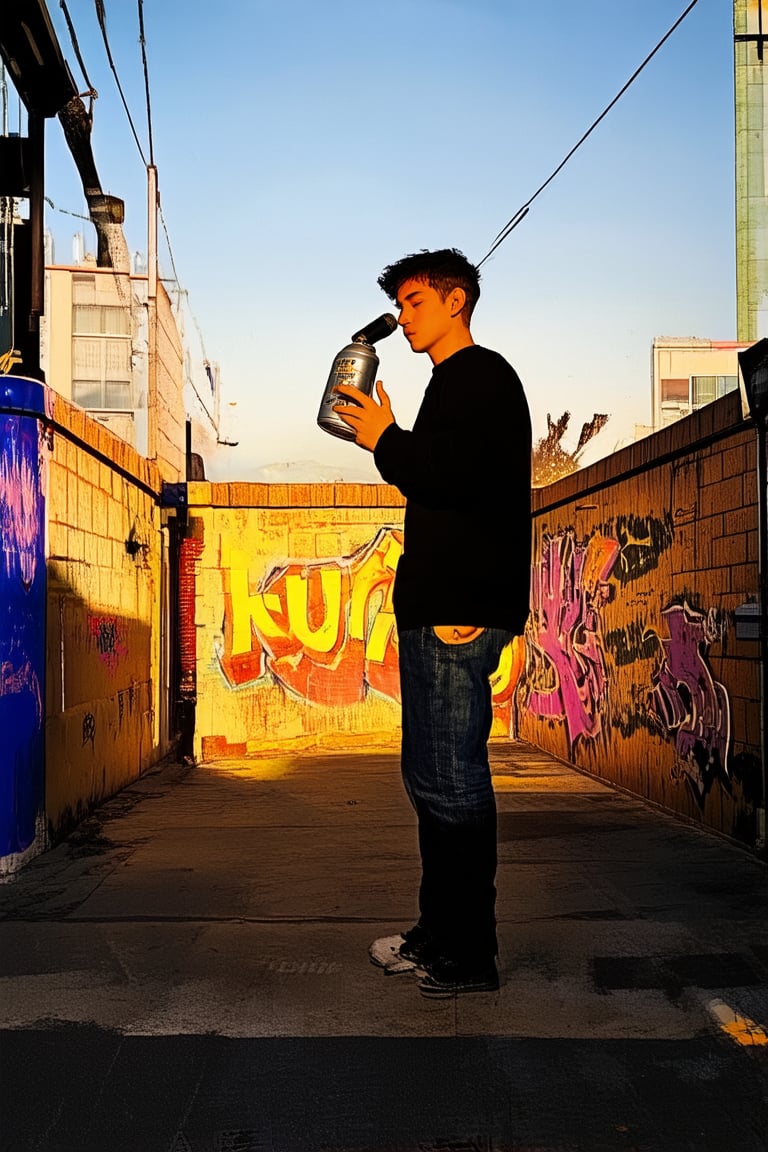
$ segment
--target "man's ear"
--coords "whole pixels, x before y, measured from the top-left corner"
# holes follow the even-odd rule
[[[452,317],[458,317],[462,312],[466,303],[466,292],[460,287],[456,286],[450,293],[450,309]]]

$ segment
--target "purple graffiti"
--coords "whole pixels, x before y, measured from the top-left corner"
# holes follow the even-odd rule
[[[680,763],[677,773],[685,776],[700,807],[715,778],[726,776],[730,735],[730,706],[728,694],[723,684],[714,679],[706,660],[710,644],[722,636],[724,625],[716,612],[704,613],[693,609],[687,602],[670,606],[661,612],[666,620],[670,638],[660,640],[664,656],[653,678],[649,706],[665,736],[674,740]]]
[[[12,579],[18,576],[26,589],[30,589],[35,577],[39,539],[43,530],[39,489],[36,443],[18,418],[8,418],[3,429],[4,443],[0,461],[0,536],[6,579]]]
[[[604,695],[606,678],[602,647],[600,610],[610,597],[611,589],[607,582],[619,553],[617,540],[596,533],[586,541],[577,542],[572,531],[555,538],[547,537],[543,540],[541,561],[532,571],[532,631],[529,635],[529,653],[533,666],[528,672],[529,689],[527,708],[540,717],[561,719],[565,722],[570,750],[579,738],[597,736],[601,726],[599,704]]]

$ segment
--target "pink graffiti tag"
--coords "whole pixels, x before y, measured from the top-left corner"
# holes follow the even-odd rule
[[[725,686],[714,678],[706,660],[710,644],[722,636],[722,626],[715,612],[706,614],[691,608],[686,602],[669,606],[663,612],[669,632],[669,639],[659,639],[664,655],[654,676],[649,705],[666,737],[674,739],[682,770],[697,801],[701,805],[715,778],[728,772],[727,762],[730,739],[730,702]]]
[[[538,716],[564,720],[571,750],[579,738],[594,738],[601,729],[600,704],[604,694],[606,679],[602,646],[600,608],[610,597],[611,589],[607,582],[621,548],[616,540],[597,533],[584,542],[577,542],[572,531],[556,537],[544,537],[540,563],[532,570],[532,625],[528,637],[532,666],[529,670],[527,708]]]
[[[116,617],[109,617],[90,615],[88,619],[88,626],[89,636],[94,642],[101,659],[113,672],[121,657],[125,655],[126,649],[122,638],[120,622]]]

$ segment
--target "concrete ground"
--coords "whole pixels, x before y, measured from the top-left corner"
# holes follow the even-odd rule
[[[106,804],[68,839],[0,888],[0,1149],[4,1152],[479,1152],[676,1152],[686,1150],[767,1152],[768,1137],[768,869],[726,841],[689,827],[568,768],[527,745],[504,742],[491,747],[500,816],[499,911],[501,991],[434,1002],[420,996],[413,975],[386,976],[367,961],[368,943],[413,923],[418,870],[413,818],[400,786],[396,748],[387,746],[159,768]]]

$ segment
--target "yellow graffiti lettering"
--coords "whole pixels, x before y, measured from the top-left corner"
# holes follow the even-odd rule
[[[382,586],[383,599],[380,611],[391,611],[392,576],[403,547],[391,538],[385,554],[379,548],[371,552],[359,569],[354,572],[351,596],[349,620],[349,634],[352,639],[365,640],[369,599],[376,586]]]
[[[395,618],[392,612],[379,611],[375,617],[365,651],[366,659],[372,662],[384,664],[386,652],[390,637],[393,633],[395,628]]]
[[[231,568],[229,575],[229,579],[232,609],[232,654],[239,654],[251,650],[251,619],[249,607],[248,582],[247,570]]]
[[[384,565],[387,570],[394,572],[396,568],[402,552],[402,542],[391,536],[389,536],[387,551],[384,560]]]
[[[283,637],[288,635],[288,631],[280,626],[274,618],[272,612],[282,614],[282,607],[280,596],[276,593],[258,593],[249,597],[250,613],[251,618],[258,632],[266,636]]]
[[[274,637],[287,635],[285,630],[276,622],[271,613],[275,612],[280,614],[282,608],[279,596],[273,593],[250,594],[247,565],[239,555],[240,563],[229,570],[229,587],[231,599],[232,631],[232,646],[231,655],[235,656],[252,651],[252,622],[262,635]]]
[[[337,642],[341,620],[342,575],[339,568],[323,568],[318,571],[320,582],[324,612],[323,622],[316,630],[309,626],[309,580],[301,574],[286,575],[286,601],[290,626],[293,635],[303,646],[320,653],[330,652]]]
[[[511,644],[506,646],[502,651],[498,665],[495,671],[490,678],[493,696],[501,695],[509,685],[513,662],[512,649]]]
[[[512,640],[502,651],[498,666],[490,678],[493,696],[497,697],[502,695],[515,685],[522,674],[525,656],[525,644],[522,636],[515,636]]]

